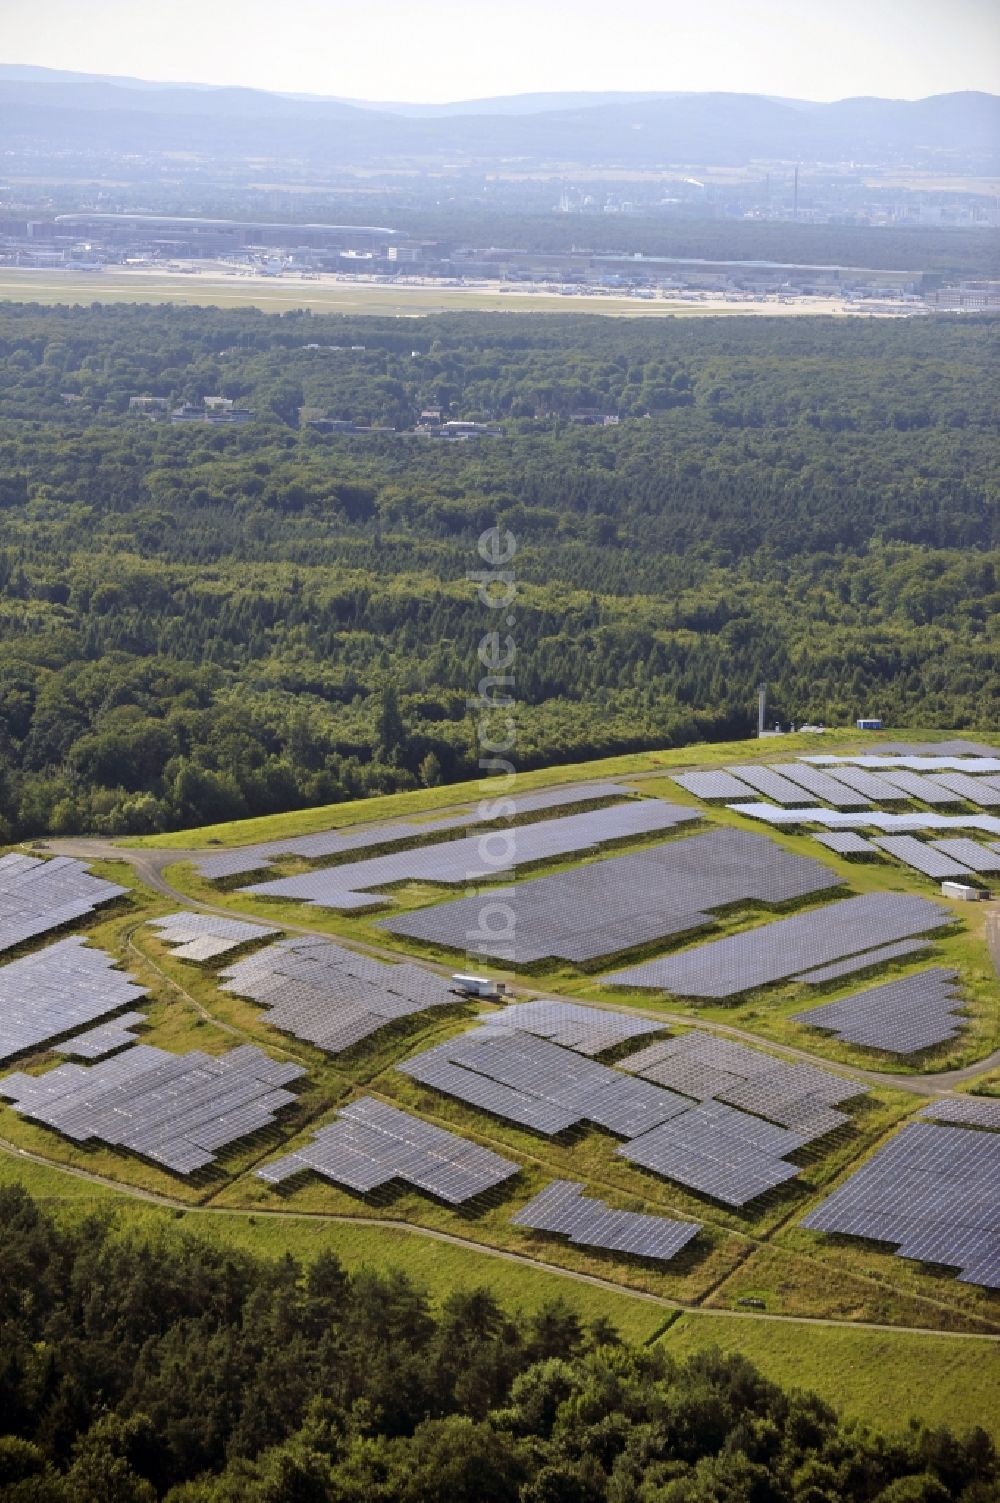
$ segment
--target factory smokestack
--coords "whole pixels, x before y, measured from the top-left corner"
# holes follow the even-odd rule
[[[767,686],[765,682],[758,686],[758,735],[762,737],[765,733],[766,721],[766,706]]]

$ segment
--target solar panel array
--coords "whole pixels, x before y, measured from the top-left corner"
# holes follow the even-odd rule
[[[952,791],[924,774],[903,770],[885,770],[878,775],[880,780],[887,782],[898,791],[929,805],[950,805],[956,803],[956,796]],[[837,776],[843,777],[847,769],[838,769]],[[873,774],[862,774],[869,777]]]
[[[891,1053],[905,1055],[939,1044],[957,1035],[964,1023],[955,1015],[964,1004],[956,989],[956,972],[933,967],[794,1015],[794,1020],[833,1032],[842,1040]]]
[[[12,1100],[16,1111],[55,1129],[77,1142],[93,1140],[130,1150],[183,1176],[210,1165],[219,1149],[274,1123],[276,1111],[297,1098],[282,1087],[306,1073],[298,1066],[273,1060],[251,1045],[242,1046],[216,1058],[197,1051],[176,1055],[142,1043],[90,1068],[68,1063],[35,1078],[19,1072],[0,1080],[0,1094]]]
[[[709,1100],[656,1127],[615,1150],[617,1155],[731,1206],[740,1207],[799,1174],[798,1168],[786,1162],[784,1155],[802,1146],[809,1138],[733,1108],[717,1100]]]
[[[788,853],[760,835],[722,828],[517,884],[496,894],[508,910],[505,922],[495,928],[483,918],[483,898],[474,896],[384,921],[382,926],[395,934],[523,965],[549,956],[582,962],[713,923],[712,911],[741,901],[775,905],[838,886],[841,880],[820,862]]]
[[[388,963],[354,953],[330,941],[303,937],[274,943],[222,971],[222,990],[253,1000],[268,1008],[267,1023],[334,1054],[344,1051],[398,1019],[457,1002],[445,979],[414,965]]]
[[[764,795],[783,805],[794,805],[808,802],[808,796],[802,787],[797,785],[769,766],[748,764],[728,767],[727,771]]]
[[[496,1031],[487,1027],[429,1048],[396,1067],[422,1084],[550,1137],[585,1121],[623,1137],[636,1136],[650,1126],[686,1109],[691,1104],[678,1096],[537,1037],[514,1030]]]
[[[271,841],[220,852],[206,852],[195,855],[194,862],[202,876],[215,880],[265,868],[282,856],[295,856],[307,859],[322,859],[357,850],[411,841],[422,836],[472,826],[495,819],[632,793],[627,786],[611,782],[590,782],[489,799],[473,809],[426,820],[402,821],[390,824],[328,830],[311,835]]]
[[[951,857],[909,835],[880,837],[873,842],[882,850],[916,870],[933,878],[968,877],[969,869]]]
[[[838,1122],[821,1123],[819,1098],[813,1100],[804,1130],[793,1132],[716,1100],[703,1103],[672,1089],[604,1065],[529,1034],[508,1030],[505,1034],[488,1027],[430,1048],[397,1067],[415,1081],[549,1137],[585,1122],[630,1140],[617,1154],[713,1198],[738,1207],[800,1172],[782,1156]],[[847,1085],[840,1094],[856,1094],[857,1088]]]
[[[240,892],[302,900],[316,906],[348,910],[391,901],[371,890],[409,880],[452,885],[498,876],[518,866],[572,853],[608,842],[659,832],[698,818],[696,811],[664,803],[657,799],[645,799],[448,841],[243,887]]]
[[[89,1060],[97,1060],[135,1043],[134,1029],[148,1020],[144,1014],[130,1011],[114,1019],[74,1036],[68,1041],[53,1046],[55,1052],[70,1057]]]
[[[794,1063],[768,1055],[737,1042],[718,1038],[700,1031],[653,1043],[622,1061],[620,1067],[699,1101],[717,1100],[792,1129],[809,1141],[849,1124],[849,1116],[835,1109],[840,1102],[867,1093],[867,1088],[813,1065]]]
[[[753,792],[752,787],[726,770],[702,770],[670,775],[673,781],[694,796],[707,801],[718,799],[742,799]]]
[[[180,912],[150,920],[150,925],[160,930],[159,937],[167,944],[175,947],[172,952],[175,957],[200,962],[211,960],[251,941],[270,937],[280,932],[274,928],[206,913]]]
[[[1000,1289],[1000,1139],[995,1134],[927,1123],[908,1124],[802,1222],[803,1227],[896,1245],[896,1255],[960,1269],[960,1281]]]
[[[118,1010],[145,995],[145,990],[116,969],[114,959],[99,949],[86,946],[80,936],[70,936],[0,967],[0,1060],[5,1060],[59,1038]]]
[[[506,1006],[503,1011],[489,1016],[486,1026],[492,1029],[513,1029],[541,1037],[585,1055],[593,1056],[635,1038],[661,1032],[663,1024],[616,1011],[564,1002],[539,1000]]]
[[[982,874],[1000,872],[1000,852],[989,849],[968,838],[948,838],[931,842],[933,849],[960,862],[972,871]]]
[[[993,808],[1000,807],[1000,785],[993,779],[982,777],[972,777],[965,773],[955,772],[944,772],[933,775],[935,782],[963,800],[984,808]]]
[[[878,775],[868,770],[838,763],[836,766],[824,765],[823,771],[827,774],[867,799],[876,802],[904,802],[904,793],[888,776]]]
[[[925,810],[894,813],[873,810],[858,813],[828,809],[818,806],[792,810],[761,802],[727,804],[731,811],[777,826],[817,824],[834,829],[875,828],[887,833],[900,833],[927,830],[977,830],[993,835],[1000,835],[1000,817],[988,814],[962,813],[947,815]]]
[[[565,1235],[574,1244],[628,1253],[661,1261],[671,1261],[697,1234],[701,1223],[683,1222],[671,1218],[614,1210],[603,1202],[583,1195],[583,1184],[558,1180],[552,1182],[511,1219],[514,1225]]]
[[[812,836],[815,841],[831,851],[844,856],[861,855],[878,855],[876,847],[862,836],[850,831],[843,831]]]
[[[98,906],[124,894],[126,888],[93,876],[82,862],[66,857],[43,860],[17,853],[0,856],[0,951],[6,950],[91,913]]]
[[[921,952],[927,948],[927,942],[922,940],[905,940],[868,951],[796,976],[794,980],[809,985],[819,985],[879,964]]]
[[[929,756],[971,758],[989,758],[997,756],[997,750],[982,743],[975,743],[960,739],[953,739],[932,743],[879,743],[879,751],[882,755],[903,756]]]
[[[337,1120],[320,1129],[311,1143],[257,1170],[257,1176],[269,1184],[277,1184],[305,1170],[312,1170],[332,1181],[364,1194],[397,1179],[406,1182],[450,1204],[459,1204],[494,1187],[519,1172],[518,1165],[457,1135],[372,1098],[360,1098],[341,1110]]]
[[[804,762],[774,765],[774,771],[795,782],[814,796],[838,808],[852,808],[867,807],[869,802],[865,796],[836,778]]]
[[[915,753],[890,756],[881,754],[811,755],[802,760],[838,772],[842,763],[875,770],[901,767],[911,771],[937,773],[943,771],[951,771],[994,776],[1000,772],[1000,755],[994,750],[987,755],[971,756],[946,754],[932,755]]]
[[[1000,1098],[962,1096],[944,1098],[933,1102],[922,1110],[918,1115],[923,1118],[929,1118],[954,1124],[1000,1131]]]
[[[611,973],[605,980],[615,985],[659,989],[687,996],[722,998],[760,987],[836,960],[951,924],[951,914],[936,904],[922,898],[902,894],[874,893],[850,898],[818,910],[801,913],[674,954]]]

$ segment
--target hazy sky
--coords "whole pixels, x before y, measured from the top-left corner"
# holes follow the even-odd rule
[[[685,0],[451,0],[239,0],[234,5],[208,0],[0,0],[0,60],[86,71],[390,100],[436,101],[540,90],[738,90],[829,100],[862,93],[912,98],[959,89],[1000,90],[1000,4],[995,0]]]

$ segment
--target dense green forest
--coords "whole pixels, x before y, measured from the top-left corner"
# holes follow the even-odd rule
[[[519,766],[741,734],[751,728],[761,678],[784,720],[836,723],[879,712],[889,724],[987,728],[999,721],[995,320],[676,319],[641,323],[599,318],[454,315],[415,320],[97,305],[76,309],[4,306],[0,326],[0,838],[56,830],[144,831],[278,810],[467,775],[476,768],[477,644],[498,624],[471,584],[480,532],[497,523],[516,537],[513,692]],[[222,393],[255,411],[246,426],[175,425],[129,415],[129,396],[148,393],[179,404]],[[458,443],[407,434],[425,406],[500,424],[504,436]],[[317,415],[384,429],[356,435],[316,430]],[[620,417],[618,426],[581,426],[572,417],[587,409]]]
[[[631,1349],[603,1321],[585,1331],[570,1308],[553,1302],[528,1318],[504,1310],[486,1289],[451,1294],[437,1313],[402,1274],[347,1273],[329,1253],[303,1268],[290,1258],[267,1263],[175,1233],[150,1239],[131,1236],[107,1214],[60,1225],[19,1187],[0,1192],[0,1496],[8,1503],[208,1503],[763,1503],[984,1503],[996,1497],[997,1457],[988,1435],[913,1427],[893,1437],[843,1423],[814,1395],[784,1393],[740,1357],[705,1351],[679,1364],[658,1348]]]

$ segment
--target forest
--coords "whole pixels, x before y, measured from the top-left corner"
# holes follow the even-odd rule
[[[999,1476],[995,1448],[981,1428],[963,1434],[917,1426],[885,1437],[839,1417],[813,1394],[783,1392],[742,1357],[707,1349],[679,1363],[658,1347],[631,1348],[601,1319],[585,1330],[570,1307],[555,1300],[528,1316],[502,1308],[486,1288],[453,1292],[434,1310],[420,1288],[396,1271],[347,1273],[333,1255],[321,1253],[305,1268],[290,1257],[271,1262],[213,1246],[182,1231],[132,1234],[108,1212],[60,1222],[17,1185],[0,1190],[0,1497],[10,1503],[316,1503],[789,1503],[991,1503]]]
[[[750,731],[761,679],[783,721],[842,724],[876,712],[891,726],[995,727],[1000,709],[995,319],[906,320],[533,318],[508,314],[379,319],[169,307],[4,305],[0,325],[0,840],[53,832],[144,833],[456,779],[476,770],[477,644],[496,625],[470,580],[481,532],[495,524],[514,534],[513,689],[519,767],[731,737]],[[176,423],[130,412],[130,398],[149,395],[172,407],[222,395],[255,414],[246,424]],[[411,432],[425,409],[499,426],[502,435],[456,443]],[[329,431],[339,421],[370,431]]]

